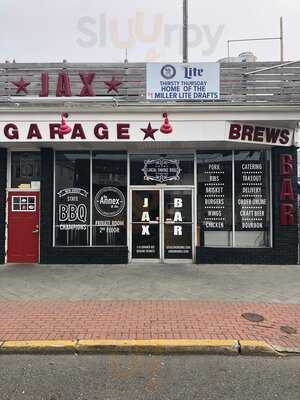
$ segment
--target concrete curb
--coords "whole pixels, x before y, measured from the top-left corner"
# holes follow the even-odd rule
[[[238,354],[239,350],[238,342],[234,340],[175,340],[161,339],[157,340],[153,339],[154,340],[123,340],[125,341],[96,340],[92,341],[88,340],[80,340],[77,347],[78,352],[117,352],[153,354],[187,353],[218,354]]]
[[[276,345],[273,346],[273,347],[276,352],[287,355],[289,354],[294,355],[300,355],[300,347],[283,347]]]
[[[239,341],[240,347],[240,354],[245,355],[279,355],[277,351],[270,345],[263,341],[249,340],[241,340]]]
[[[263,341],[241,340],[187,340],[183,339],[177,340],[170,339],[132,340],[104,340],[96,339],[94,340],[47,340],[25,341],[6,341],[0,342],[0,353],[25,353],[29,354],[36,353],[42,354],[49,353],[128,353],[159,354],[169,354],[176,353],[195,354],[252,355],[279,355],[279,351]],[[283,348],[280,352],[286,352]]]
[[[0,347],[0,353],[16,353],[14,354],[23,353],[29,353],[27,354],[36,353],[74,353],[76,350],[77,341],[67,340],[34,340],[30,341],[3,341]]]

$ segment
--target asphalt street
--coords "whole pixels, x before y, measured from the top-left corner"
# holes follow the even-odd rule
[[[196,400],[267,400],[271,399],[300,400],[300,357],[284,357],[280,358],[270,357],[177,355],[163,356],[135,355],[96,355],[0,355],[0,400],[117,400],[122,399],[133,400]]]

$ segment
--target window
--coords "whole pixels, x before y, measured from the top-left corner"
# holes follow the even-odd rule
[[[34,196],[12,196],[12,211],[15,212],[35,212],[36,210],[36,197]]]
[[[55,234],[56,240],[55,242],[57,246],[85,246],[89,245],[90,207],[90,152],[62,152],[58,151],[56,154],[55,177],[55,191],[56,195],[55,218]]]
[[[270,169],[269,152],[263,151],[239,151],[235,153],[235,241],[236,247],[265,247],[270,245]]]
[[[216,152],[211,151],[199,154],[197,155],[198,165],[197,169],[198,173],[198,224],[197,235],[198,245],[205,246],[232,246],[232,241],[233,237],[232,232],[232,151]]]
[[[93,218],[92,222],[93,228],[93,245],[112,246],[118,246],[126,245],[127,241],[127,184],[127,153],[108,153],[93,152]]]
[[[11,188],[35,188],[34,183],[40,181],[40,152],[11,152]]]
[[[197,241],[200,246],[212,247],[216,246],[225,247],[266,247],[270,245],[270,151],[252,151],[202,152],[197,155],[198,185],[198,230]]]
[[[67,152],[57,151],[55,159],[55,246],[123,246],[127,245],[127,154],[123,153],[78,151],[79,152]]]

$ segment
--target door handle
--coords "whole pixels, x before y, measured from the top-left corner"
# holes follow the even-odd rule
[[[34,233],[39,233],[39,228],[37,225],[36,228],[31,232]]]

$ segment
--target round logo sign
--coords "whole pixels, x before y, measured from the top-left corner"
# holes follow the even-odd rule
[[[161,68],[161,73],[162,77],[166,79],[170,79],[174,78],[176,74],[176,70],[174,66],[169,64],[165,65]]]
[[[99,214],[106,217],[114,217],[120,214],[124,210],[125,204],[125,197],[122,192],[118,189],[113,187],[105,187],[98,191],[94,200],[94,205]]]

